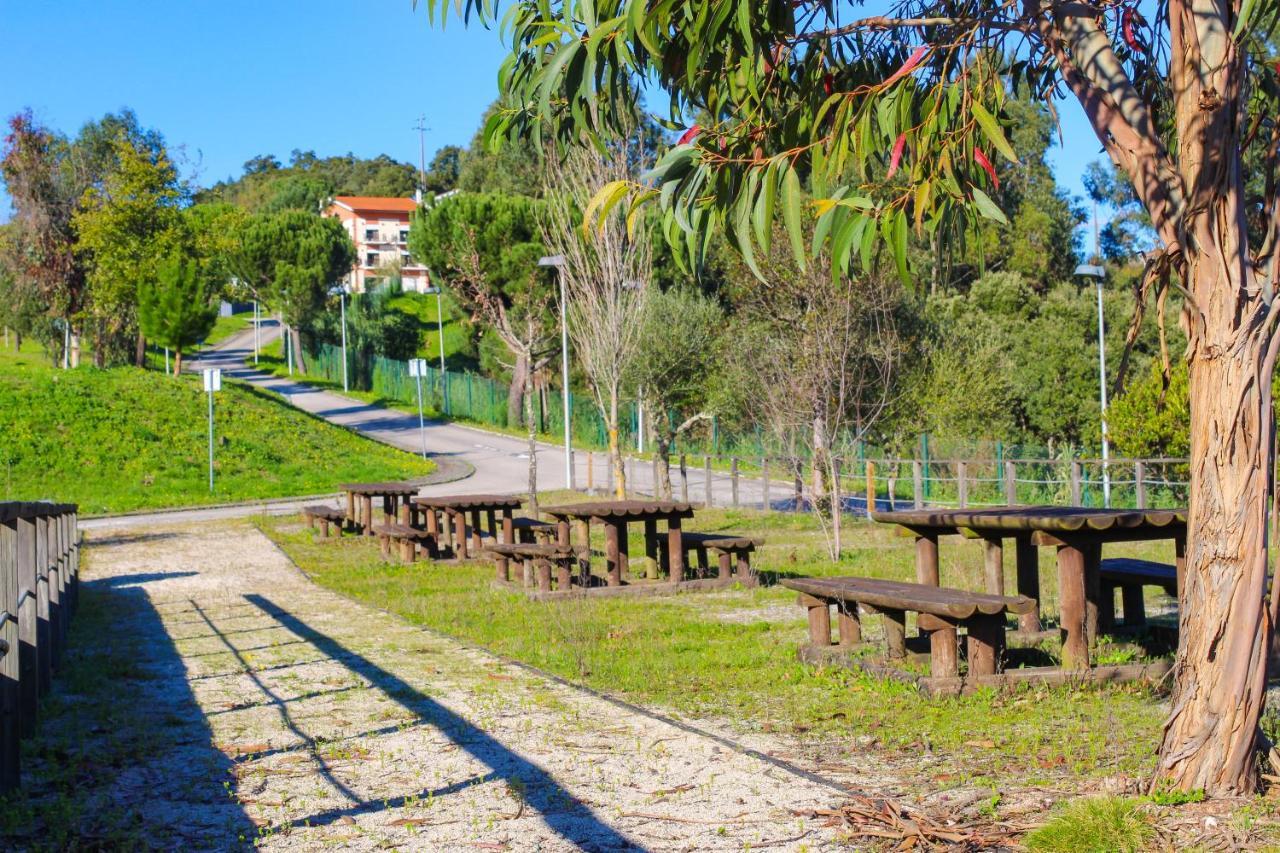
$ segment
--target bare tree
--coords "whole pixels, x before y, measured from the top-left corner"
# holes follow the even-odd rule
[[[575,150],[551,172],[548,190],[550,201],[544,227],[544,241],[553,252],[563,255],[568,324],[575,357],[588,378],[594,399],[606,423],[616,497],[626,497],[626,478],[619,441],[619,414],[625,373],[639,350],[641,320],[648,296],[652,271],[649,241],[643,221],[628,223],[620,211],[600,221],[598,227],[583,228],[583,210],[601,185],[628,176],[629,165],[637,160],[637,143],[626,139],[617,142],[607,157],[592,149]]]

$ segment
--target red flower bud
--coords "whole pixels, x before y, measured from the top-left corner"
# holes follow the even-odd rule
[[[896,140],[892,150],[889,168],[886,176],[886,180],[890,179],[896,174],[905,148],[906,140],[906,135],[904,131]]]
[[[913,71],[922,61],[929,50],[929,46],[918,46],[900,68],[882,82],[881,86],[887,86],[895,82]]]
[[[832,73],[826,73],[823,77],[823,89],[825,94],[829,96],[834,92],[834,79]]]
[[[1143,48],[1134,31],[1135,17],[1135,10],[1131,8],[1126,8],[1122,14],[1122,27],[1123,37],[1128,46],[1136,52],[1142,52]]]
[[[998,190],[1000,185],[996,171],[988,158],[979,148],[975,147],[973,152],[975,160],[978,164],[989,176],[993,183],[994,187]]]
[[[701,128],[697,123],[686,130],[679,138],[677,144],[681,145],[689,143],[701,132]]]

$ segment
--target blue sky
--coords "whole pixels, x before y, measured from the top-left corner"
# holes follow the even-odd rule
[[[487,105],[497,96],[496,71],[505,52],[495,29],[465,28],[454,18],[443,31],[429,25],[424,10],[414,11],[410,0],[309,0],[305,3],[276,0],[182,0],[170,3],[0,0],[0,29],[6,48],[6,80],[0,88],[0,115],[7,117],[29,106],[43,122],[72,134],[87,120],[128,105],[145,125],[161,130],[172,148],[186,153],[186,171],[205,185],[240,173],[242,162],[257,154],[274,154],[284,161],[295,147],[320,154],[387,155],[416,164],[418,156],[418,134],[410,129],[419,114],[427,115],[427,158],[442,144],[468,144]],[[1060,180],[1070,192],[1084,196],[1080,178],[1086,164],[1102,155],[1075,102],[1060,105],[1064,129],[1071,144],[1053,149],[1051,159]],[[8,218],[8,200],[0,197],[0,220]]]

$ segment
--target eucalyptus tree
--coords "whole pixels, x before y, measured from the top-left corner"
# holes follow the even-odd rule
[[[1250,0],[1165,0],[1148,22],[1135,2],[1082,3],[1077,0],[890,0],[878,14],[838,0],[668,0],[422,0],[432,17],[444,18],[451,6],[486,24],[503,15],[513,50],[499,74],[506,101],[489,134],[553,140],[564,147],[597,141],[624,125],[640,98],[632,81],[654,84],[667,94],[677,123],[700,117],[659,160],[646,183],[619,181],[602,188],[590,213],[651,203],[660,207],[667,236],[695,262],[716,230],[726,231],[749,264],[768,240],[775,211],[780,209],[797,264],[828,247],[835,268],[844,271],[853,257],[869,268],[882,248],[909,281],[908,240],[912,231],[954,239],[974,217],[1006,220],[992,196],[998,176],[992,160],[1016,158],[1005,127],[1010,81],[1043,100],[1074,99],[1110,160],[1132,183],[1160,243],[1148,258],[1142,291],[1163,291],[1175,278],[1186,295],[1192,466],[1187,559],[1171,710],[1157,758],[1156,781],[1221,796],[1254,789],[1272,616],[1266,604],[1268,492],[1272,457],[1271,377],[1277,350],[1280,208],[1276,203],[1276,116],[1280,111],[1280,75],[1264,37],[1276,27],[1280,4]],[[806,206],[819,217],[810,246],[801,227]],[[1246,193],[1246,157],[1261,175]]]

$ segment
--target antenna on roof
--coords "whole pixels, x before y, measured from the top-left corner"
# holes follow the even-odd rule
[[[413,128],[419,131],[420,163],[418,189],[416,195],[416,201],[421,204],[425,193],[425,131],[430,129],[425,124],[425,114],[421,114],[418,118],[417,122]]]

